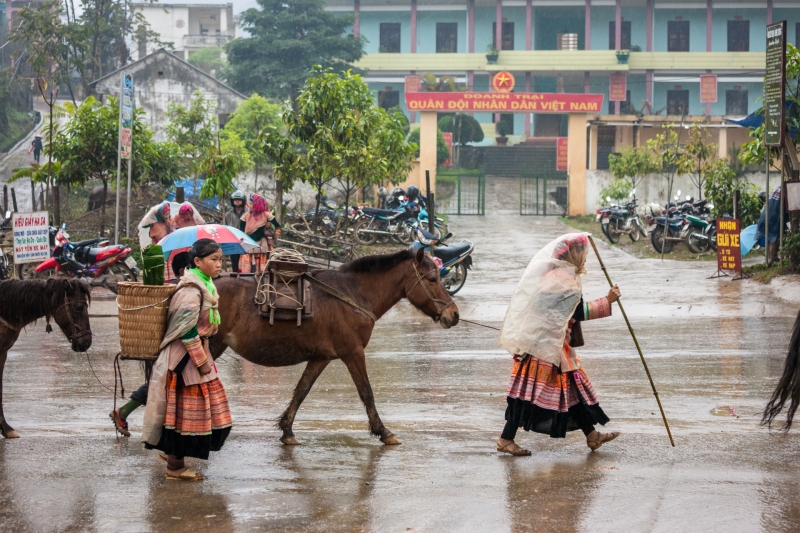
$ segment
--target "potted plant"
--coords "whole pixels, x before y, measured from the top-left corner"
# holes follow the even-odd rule
[[[617,52],[616,50],[616,55],[618,62],[618,64],[627,64],[629,59],[630,54],[630,50],[618,50]]]
[[[493,44],[489,44],[487,47],[486,57],[488,64],[496,64],[499,56],[499,51],[495,48]]]
[[[510,127],[506,121],[500,120],[496,125],[496,131],[498,135],[496,141],[498,146],[506,146],[508,142],[508,135],[510,132]]]

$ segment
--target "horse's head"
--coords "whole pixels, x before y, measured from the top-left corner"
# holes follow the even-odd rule
[[[438,268],[431,258],[426,255],[424,249],[419,249],[411,260],[412,268],[411,273],[407,276],[405,296],[414,306],[439,323],[444,328],[454,327],[459,321],[459,314],[457,306],[445,289],[441,281]]]
[[[84,352],[88,350],[92,343],[92,333],[90,327],[88,310],[90,301],[90,289],[85,283],[72,279],[48,279],[47,284],[48,292],[51,296],[50,306],[52,317],[64,334],[70,340],[73,351]]]

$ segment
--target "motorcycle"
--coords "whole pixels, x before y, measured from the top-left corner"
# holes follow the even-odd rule
[[[695,230],[686,217],[697,213],[690,196],[686,196],[686,201],[679,202],[680,189],[675,197],[676,202],[668,204],[662,215],[652,218],[656,226],[651,234],[651,242],[656,252],[661,253],[671,253],[676,242],[684,242],[691,251],[696,251],[693,247],[698,240],[695,236]]]
[[[419,208],[407,205],[400,211],[365,207],[361,208],[362,215],[353,229],[353,236],[359,244],[367,246],[373,245],[379,237],[393,238],[403,244],[411,244],[414,239],[415,231],[418,227],[418,220]]]
[[[712,219],[710,215],[710,211],[714,207],[706,200],[701,200],[692,204],[695,213],[686,213],[684,217],[692,227],[692,231],[687,237],[687,247],[694,253],[701,253],[706,252],[710,249],[716,250],[716,219]]]
[[[5,242],[6,234],[3,230],[10,229],[5,226],[11,221],[11,212],[7,211],[4,217],[0,218],[0,281],[12,278],[14,269],[13,262],[13,244],[11,247],[7,247]]]
[[[443,243],[453,235],[449,233],[442,238],[438,238],[432,234],[422,229],[417,229],[417,241],[410,246],[414,251],[423,248],[430,254],[432,249],[433,256],[441,260],[442,264],[440,271],[440,277],[445,288],[450,295],[454,295],[462,289],[467,279],[467,271],[472,268],[473,260],[471,254],[474,249],[474,244],[466,240],[459,243],[449,244]]]
[[[621,234],[627,234],[632,242],[638,242],[642,236],[649,236],[648,230],[636,211],[637,203],[634,190],[631,194],[632,200],[623,206],[612,205],[609,207],[597,210],[597,216],[601,224],[601,227],[604,234],[613,245],[619,243]],[[611,198],[607,196],[607,201],[610,202]]]
[[[137,281],[140,272],[133,257],[131,257],[131,248],[123,245],[109,245],[109,240],[102,238],[90,239],[73,243],[69,241],[70,236],[66,231],[66,223],[62,225],[56,232],[54,238],[54,246],[51,257],[34,268],[20,269],[20,279],[46,278],[58,275],[64,275],[68,277],[89,278],[100,278],[106,275],[111,275],[117,281]]]

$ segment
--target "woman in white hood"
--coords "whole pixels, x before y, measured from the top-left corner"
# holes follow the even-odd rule
[[[565,438],[567,431],[581,429],[586,436],[587,445],[593,450],[617,437],[620,433],[600,433],[593,428],[595,424],[605,425],[609,420],[599,405],[595,391],[573,347],[584,345],[579,322],[610,316],[612,303],[620,297],[619,288],[614,286],[605,297],[589,302],[583,302],[580,276],[583,272],[589,246],[587,234],[574,233],[561,236],[536,254],[528,266],[513,295],[501,329],[499,345],[515,357],[507,396],[506,425],[497,445],[498,451],[515,455],[530,455],[530,451],[520,447],[513,442],[518,428],[545,434],[553,438]]]

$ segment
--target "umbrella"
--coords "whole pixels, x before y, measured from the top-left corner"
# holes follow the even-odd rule
[[[211,224],[205,224],[178,229],[162,239],[159,243],[165,254],[174,250],[190,248],[198,240],[206,238],[214,240],[220,245],[223,255],[236,255],[245,254],[255,249],[260,250],[260,246],[243,232],[230,226]]]
[[[764,118],[764,108],[762,107],[745,117],[738,119],[725,119],[725,121],[734,124],[750,129],[751,128],[757,128],[762,125]],[[798,113],[797,105],[793,102],[787,100],[785,103],[785,111],[788,123],[788,118],[795,117]],[[797,134],[797,128],[790,128],[790,135],[794,138]]]
[[[755,245],[755,237],[757,225],[751,225],[742,230],[740,234],[740,245],[742,257],[746,256]]]

